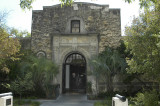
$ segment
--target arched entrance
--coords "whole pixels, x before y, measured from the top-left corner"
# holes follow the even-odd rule
[[[63,93],[68,92],[72,92],[85,93],[86,91],[86,60],[84,56],[82,54],[78,53],[71,53],[73,54],[69,54],[66,58],[63,64],[62,77],[62,91]]]

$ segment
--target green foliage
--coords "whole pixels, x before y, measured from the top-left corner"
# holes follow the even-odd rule
[[[138,93],[136,97],[132,98],[131,99],[131,104],[128,106],[158,106],[158,102],[159,98],[158,100],[158,95],[156,91],[154,90],[150,91],[146,91],[143,93]]]
[[[14,55],[16,55],[17,51],[18,53],[20,48],[20,44],[18,40],[19,39],[15,39],[8,37],[10,36],[5,29],[0,27],[0,52],[1,50],[0,55],[0,60],[1,58],[0,63],[2,63],[5,59],[10,58],[13,60],[15,60]]]
[[[15,106],[25,106],[23,105],[28,106],[39,106],[40,104],[40,103],[36,101],[26,100],[18,99],[14,99],[13,104]]]
[[[131,26],[126,28],[126,33],[127,37],[125,38],[127,49],[129,49],[133,57],[132,58],[127,60],[129,67],[127,70],[128,73],[137,74],[137,73],[143,75],[143,77],[141,77],[145,79],[145,81],[149,81],[160,82],[160,76],[159,78],[160,72],[159,73],[160,67],[160,46],[159,48],[160,40],[160,19],[159,21],[160,15],[160,11],[157,11],[157,10],[159,6],[157,6],[158,4],[154,6],[153,9],[149,10],[145,10],[144,14],[141,14],[139,18],[134,19],[132,24]]]
[[[3,71],[7,73],[10,71],[8,67],[7,67],[5,62],[8,60],[13,60],[13,61],[17,59],[19,58],[16,58],[17,53],[20,51],[20,44],[18,39],[11,38],[10,35],[6,29],[5,23],[6,17],[9,14],[4,12],[0,12],[0,71]]]
[[[9,89],[16,94],[20,95],[20,99],[21,97],[21,95],[25,93],[23,92],[31,91],[29,90],[34,90],[33,85],[34,87],[34,84],[32,80],[32,73],[30,72],[26,72],[28,73],[22,74],[21,75],[16,77],[15,80],[12,81],[8,84],[4,84],[2,85]]]
[[[93,75],[96,76],[97,80],[101,79],[101,81],[102,79],[104,83],[105,81],[105,87],[106,87],[108,91],[112,91],[113,90],[112,87],[112,80],[113,78],[116,74],[125,72],[126,64],[127,66],[124,55],[120,54],[118,50],[107,47],[104,52],[103,52],[97,56],[95,56],[90,60],[90,64],[92,71]]]
[[[160,1],[158,0],[139,0],[140,3],[139,4],[141,8],[149,9],[151,6],[155,5]],[[136,0],[125,0],[125,2],[131,3],[135,1]]]
[[[74,0],[58,0],[61,2],[61,6],[66,5],[67,6],[71,6],[73,4]]]
[[[30,51],[25,51],[20,53],[24,55],[19,55],[19,58],[22,60],[12,61],[7,61],[7,66],[12,70],[9,74],[3,75],[5,76],[1,78],[8,83],[6,87],[11,89],[14,93],[14,94],[25,95],[27,96],[32,94],[32,96],[44,97],[46,95],[48,98],[51,95],[55,96],[54,88],[55,86],[54,87],[52,80],[53,82],[54,77],[58,72],[58,67],[56,64],[49,60],[44,58],[38,58]],[[9,83],[8,81],[7,79],[9,79]],[[4,85],[6,85],[5,83]],[[40,92],[42,93],[39,93]]]
[[[14,28],[11,28],[9,31],[11,36],[12,35],[14,37],[31,37],[31,35],[28,31],[24,30],[25,31],[20,31]]]
[[[20,0],[20,7],[24,10],[25,9],[29,9],[29,11],[32,7],[31,3],[32,4],[35,0]]]
[[[10,90],[11,88],[11,91],[15,92],[15,93],[20,95],[21,98],[22,93],[26,92],[27,91],[35,89],[33,88],[33,84],[34,86],[32,79],[32,73],[30,72],[26,74],[25,75],[25,76],[21,78],[19,77],[14,81],[11,82],[9,88]]]
[[[33,80],[35,87],[36,92],[39,93],[40,91],[42,91],[40,92],[45,91],[46,96],[48,97],[50,92],[49,93],[50,89],[53,89],[49,86],[52,84],[53,78],[58,72],[58,68],[56,64],[55,64],[51,61],[44,58],[36,59],[38,58],[32,58],[33,63],[31,63],[31,68],[33,71],[32,70],[33,74]]]
[[[95,102],[94,105],[95,106],[111,106],[112,104],[112,100],[110,99],[108,100]]]
[[[99,55],[102,55],[102,58],[104,55],[104,57],[106,61],[107,62],[105,62],[107,66],[108,66],[111,71],[112,75],[114,75],[121,72],[125,71],[126,65],[125,57],[121,54],[120,54],[118,50],[109,48],[105,48],[107,49]]]
[[[87,93],[90,94],[92,93],[92,83],[91,82],[87,82]]]
[[[20,6],[23,10],[28,9],[30,10],[32,7],[32,3],[36,0],[20,0]],[[71,6],[73,4],[74,0],[58,0],[61,2],[61,6],[67,5],[65,6]]]
[[[34,55],[29,52],[25,52],[24,57],[23,55],[23,60],[19,63],[20,75],[23,74],[27,74],[25,73],[30,72],[32,73],[32,77],[31,80],[33,81],[34,85],[34,90],[35,88],[34,95],[39,96],[43,96],[43,93],[45,93],[46,97],[50,97],[48,96],[52,94],[51,93],[50,90],[52,89],[53,91],[52,82],[54,77],[58,72],[58,66],[50,60],[49,60],[45,58],[38,58],[34,56]],[[55,95],[54,93],[53,95]],[[40,92],[42,93],[39,93]]]
[[[95,101],[94,106],[110,106],[108,105],[104,102],[96,102]]]
[[[110,92],[106,91],[104,92],[102,91],[98,93],[97,97],[101,99],[105,99],[103,98],[107,99],[105,98],[109,99],[113,99],[111,98],[117,94],[117,92]]]

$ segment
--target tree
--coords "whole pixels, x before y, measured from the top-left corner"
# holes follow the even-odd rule
[[[145,91],[142,93],[137,93],[135,98],[131,98],[130,102],[131,100],[132,102],[130,103],[133,103],[128,106],[159,106],[159,102],[158,104],[159,100],[159,96],[158,96],[156,91],[154,90],[150,90],[152,91]]]
[[[54,95],[53,93],[54,91],[52,87],[53,83],[54,76],[56,76],[58,72],[58,66],[52,61],[45,58],[38,58],[30,51],[24,51],[23,53],[24,55],[20,57],[21,59],[18,63],[16,62],[18,66],[19,67],[14,67],[19,69],[13,69],[15,72],[12,72],[9,74],[11,79],[12,76],[22,77],[21,78],[23,82],[23,78],[25,82],[25,76],[27,73],[31,73],[32,74],[32,78],[29,80],[32,80],[34,85],[33,87],[34,89],[33,95],[38,96],[42,96],[46,95],[46,96],[48,99],[50,95],[51,97],[51,92]],[[15,79],[15,81],[17,80],[19,79]],[[16,72],[16,74],[14,73]],[[39,93],[40,92],[42,93]]]
[[[98,85],[99,79],[103,80],[104,83],[105,81],[105,90],[107,90],[107,81],[111,79],[109,77],[110,71],[110,70],[106,64],[105,60],[106,62],[105,58],[101,57],[103,56],[97,55],[99,56],[93,56],[90,61],[91,70],[93,75],[94,77],[95,75],[96,81],[96,92],[94,93],[98,93],[99,92],[98,89]]]
[[[57,75],[58,71],[58,66],[52,61],[45,58],[38,58],[34,55],[32,51],[27,50],[23,51],[20,51],[21,54],[24,54],[19,56],[20,60],[12,61],[7,61],[7,65],[10,70],[12,71],[4,76],[0,76],[0,81],[3,77],[3,85],[7,88],[8,88],[16,94],[20,95],[20,97],[23,96],[27,96],[31,94],[32,94],[32,96],[44,97],[46,96],[48,98],[56,95],[54,89],[53,80],[56,75]]]
[[[29,72],[27,73],[22,76],[18,76],[16,79],[16,80],[13,81],[9,84],[4,85],[7,87],[5,88],[8,88],[13,92],[16,94],[19,94],[20,96],[20,100],[22,96],[22,93],[23,95],[25,91],[26,92],[30,90],[34,90],[34,84],[32,80],[32,74],[33,73]]]
[[[6,20],[7,15],[8,17],[8,12],[6,11],[1,11],[0,14],[0,27],[3,28],[4,28]]]
[[[35,87],[35,90],[38,95],[40,91],[41,93],[41,90],[45,92],[46,97],[49,98],[50,95],[53,95],[49,93],[52,93],[50,92],[49,92],[51,88],[50,89],[50,85],[54,84],[53,83],[53,79],[55,75],[56,76],[58,72],[58,66],[50,60],[48,60],[45,58],[38,58],[40,59],[32,57],[31,56],[31,61],[33,62],[28,63],[31,65],[31,69],[33,74],[33,78],[32,79],[34,83]],[[24,64],[26,64],[25,62]]]
[[[0,70],[8,72],[10,70],[6,67],[5,62],[5,61],[9,59],[13,60],[18,59],[14,56],[19,52],[20,48],[20,44],[18,40],[18,39],[11,38],[9,34],[5,28],[5,19],[7,15],[6,14],[8,13],[2,13],[0,12],[2,14],[4,14],[0,16]]]
[[[160,36],[160,1],[158,0],[145,0],[148,2],[145,2],[143,6],[144,8],[144,13],[140,15],[140,17],[134,19],[131,26],[127,27],[126,28],[126,35],[127,35],[125,39],[126,45],[132,55],[132,58],[127,59],[127,60],[129,67],[127,68],[127,72],[132,74],[133,75],[137,75],[141,81],[148,82],[155,82],[159,84],[160,84]],[[137,97],[131,98],[131,99],[135,106],[136,105],[140,105],[151,106],[149,105],[157,106],[158,104],[158,98],[159,94],[157,91],[153,90],[148,91],[148,87],[147,88],[147,92],[146,89],[143,89],[143,92],[137,94]],[[152,86],[151,86],[149,88],[154,89],[156,88]],[[151,3],[146,3],[149,2]]]
[[[31,37],[31,35],[28,31],[24,30],[25,31],[20,31],[14,28],[11,28],[9,31],[10,35],[12,35],[14,37]]]
[[[124,72],[127,64],[126,65],[125,57],[120,54],[118,50],[107,47],[104,52],[103,52],[97,56],[94,56],[90,61],[90,62],[92,69],[93,75],[96,76],[97,82],[98,84],[98,80],[101,80],[106,83],[105,84],[106,91],[111,92],[113,92],[113,88],[112,83],[113,85],[113,80],[114,76],[123,72]]]
[[[27,9],[31,9],[32,7],[32,3],[36,0],[20,0],[20,6],[23,10]],[[67,6],[71,5],[74,1],[75,0],[59,0],[61,3],[61,5],[67,5]]]
[[[157,0],[139,0],[141,9],[142,7],[147,8],[148,8],[153,5],[157,4],[159,1]],[[136,0],[125,0],[125,2],[131,3],[135,1]]]
[[[141,14],[139,18],[134,19],[131,26],[130,27],[126,27],[126,34],[127,36],[125,40],[127,45],[127,48],[131,50],[131,54],[133,55],[132,59],[129,59],[127,60],[129,67],[127,70],[128,72],[133,74],[135,73],[139,74],[144,81],[148,81],[159,82],[160,84],[160,71],[159,73],[160,67],[160,16],[159,1],[155,1],[155,4],[150,9],[146,9],[143,14]]]

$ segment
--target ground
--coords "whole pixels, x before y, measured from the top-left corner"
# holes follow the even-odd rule
[[[36,100],[38,101],[42,104],[39,106],[93,106],[95,101],[89,100],[87,100],[87,95],[85,94],[62,94],[64,95],[60,95],[57,99],[58,100]]]

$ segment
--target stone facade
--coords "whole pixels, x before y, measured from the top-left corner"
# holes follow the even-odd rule
[[[121,28],[120,9],[110,9],[108,5],[101,5],[89,3],[74,3],[73,6],[65,6],[61,7],[61,5],[58,5],[43,7],[43,10],[33,10],[32,18],[31,45],[31,50],[32,50],[39,55],[45,55],[47,58],[52,60],[56,62],[60,67],[59,72],[60,70],[59,76],[58,74],[56,82],[62,84],[62,65],[67,55],[71,53],[77,52],[82,54],[86,59],[87,63],[87,71],[89,70],[88,61],[88,60],[91,56],[96,55],[100,52],[104,50],[105,46],[116,47],[120,45],[119,41],[121,37]],[[71,33],[71,21],[74,20],[79,20],[80,22],[80,32],[78,33]],[[91,80],[93,84],[94,87],[94,84],[93,77],[88,75],[87,80],[87,81]]]

